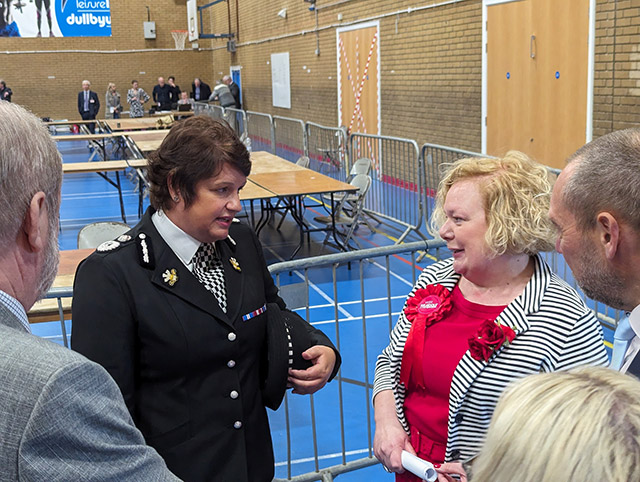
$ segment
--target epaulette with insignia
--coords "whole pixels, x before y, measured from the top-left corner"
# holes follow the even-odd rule
[[[111,240],[102,243],[95,249],[99,252],[106,252],[114,250],[118,248],[121,244],[121,243],[116,240]]]
[[[104,253],[105,252],[113,251],[126,244],[133,239],[129,234],[122,234],[114,240],[104,242],[97,247],[96,251]]]
[[[136,239],[136,246],[140,265],[146,268],[151,269],[155,269],[155,259],[153,255],[152,245],[151,240],[149,236],[142,232],[137,234]]]

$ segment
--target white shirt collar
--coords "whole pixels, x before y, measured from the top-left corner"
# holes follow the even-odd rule
[[[631,327],[635,333],[636,337],[640,337],[640,305],[637,305],[629,315],[629,322]]]
[[[200,242],[185,232],[171,221],[162,210],[157,210],[151,217],[153,223],[162,238],[187,268],[191,269],[192,259],[201,244]]]

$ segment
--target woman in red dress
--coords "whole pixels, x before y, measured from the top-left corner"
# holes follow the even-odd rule
[[[533,373],[557,371],[580,365],[605,365],[607,361],[601,328],[597,320],[575,291],[553,273],[538,252],[553,250],[553,230],[547,215],[551,188],[546,168],[514,150],[501,159],[473,158],[459,160],[451,166],[439,186],[432,226],[446,242],[453,257],[426,267],[409,296],[391,335],[391,342],[378,358],[374,384],[375,429],[374,452],[387,470],[398,473],[397,481],[421,480],[403,470],[400,453],[405,450],[435,464],[468,460],[479,452],[499,396],[511,381]]]

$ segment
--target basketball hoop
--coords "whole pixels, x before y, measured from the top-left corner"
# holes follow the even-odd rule
[[[184,50],[184,46],[186,38],[188,34],[188,30],[172,30],[171,33],[175,43],[175,49],[178,50]]]

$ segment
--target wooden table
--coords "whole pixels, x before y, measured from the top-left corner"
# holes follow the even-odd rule
[[[107,156],[106,143],[108,139],[112,139],[120,136],[120,134],[108,133],[95,133],[93,134],[77,134],[53,135],[52,139],[57,142],[74,141],[85,141],[94,142],[99,145],[102,151],[103,155],[103,160],[107,161],[108,157]]]
[[[79,125],[84,124],[97,123],[104,122],[104,119],[102,120],[95,119],[91,120],[86,120],[80,119],[82,120],[56,120],[44,122],[44,124],[48,126],[61,125],[70,125],[77,124]]]
[[[291,256],[292,259],[301,248],[304,241],[304,235],[318,231],[326,231],[328,228],[310,228],[304,220],[304,212],[303,197],[307,195],[329,193],[331,198],[331,225],[330,229],[336,243],[341,249],[346,249],[340,243],[336,235],[334,193],[339,192],[356,192],[358,188],[350,184],[339,181],[306,168],[299,168],[286,171],[268,172],[251,174],[249,179],[265,189],[272,192],[285,203],[286,208],[290,211],[299,228],[300,236],[299,243]],[[268,213],[266,219],[260,218],[257,228],[258,233],[268,220],[269,214],[275,207],[263,204],[263,210]]]
[[[60,321],[63,335],[64,343],[67,347],[67,341],[65,321],[71,318],[72,296],[54,297],[41,300],[35,303],[28,313],[28,319],[30,323],[36,323],[56,321]],[[91,249],[83,249],[81,250],[70,250],[60,251],[60,261],[57,274],[53,284],[52,288],[67,288],[70,296],[74,280],[76,270],[81,261],[90,255],[95,250]]]
[[[157,111],[153,114],[150,116],[154,117],[157,117],[167,115],[173,115],[174,117],[175,118],[179,116],[192,116],[196,114],[193,110],[187,111],[172,110],[170,111]]]
[[[142,154],[154,151],[159,148],[161,144],[170,131],[166,129],[161,130],[139,131],[127,133],[127,137],[132,141],[133,141],[140,152]]]
[[[256,151],[251,153],[252,168],[250,176],[257,174],[298,170],[305,170],[306,168],[299,166],[294,163],[268,152],[262,151]]]
[[[140,118],[131,118],[109,119],[103,121],[108,127],[112,131],[138,130],[153,129],[159,128],[158,123],[158,118],[148,117],[144,117]]]
[[[108,182],[118,190],[122,218],[124,223],[127,223],[126,218],[119,172],[125,170],[130,167],[137,170],[141,183],[139,187],[139,206],[138,213],[140,217],[142,213],[143,195],[142,183],[143,176],[141,170],[147,167],[147,159],[134,159],[132,160],[100,161],[73,163],[63,163],[63,174],[96,173]],[[108,172],[115,172],[115,182],[108,177]]]

